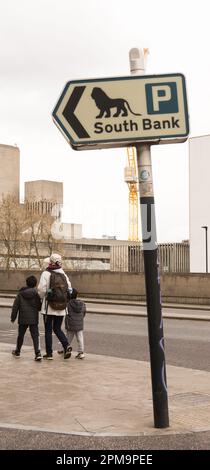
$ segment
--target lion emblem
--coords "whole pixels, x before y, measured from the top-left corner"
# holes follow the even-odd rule
[[[140,116],[142,115],[132,111],[128,102],[128,101],[122,98],[117,98],[113,99],[107,96],[107,95],[102,89],[98,87],[94,87],[92,91],[91,96],[95,102],[96,105],[100,112],[99,113],[96,117],[96,118],[100,118],[104,117],[106,118],[111,117],[111,109],[115,107],[116,111],[112,117],[124,116],[128,116],[128,109],[133,115]]]

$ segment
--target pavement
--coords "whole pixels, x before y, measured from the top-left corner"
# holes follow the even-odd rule
[[[146,317],[147,315],[145,302],[116,300],[111,299],[89,298],[81,298],[86,303],[87,307],[87,313],[91,314],[117,315],[141,317]],[[162,308],[162,312],[163,318],[172,319],[176,319],[200,321],[210,321],[210,305],[189,304],[169,303],[163,303]],[[12,307],[14,301],[15,295],[13,294],[0,294],[0,308],[5,308]],[[119,307],[121,306],[130,306],[129,311]],[[141,311],[135,307],[145,307],[145,310]],[[173,309],[173,311],[165,312],[166,309]],[[176,312],[176,310],[180,310],[180,312]],[[185,313],[181,312],[182,309]],[[97,304],[96,306],[93,304]]]
[[[34,431],[82,436],[116,436],[164,436],[183,435],[210,431],[210,372],[167,365],[167,373],[170,427],[165,429],[155,429],[153,419],[153,405],[151,393],[150,364],[142,361],[87,354],[84,360],[75,360],[75,354],[68,360],[64,360],[62,356],[55,353],[53,361],[44,361],[38,363],[34,361],[33,347],[23,346],[20,359],[11,355],[12,345],[5,343],[0,343],[0,368],[1,372],[0,393],[0,428]]]
[[[30,448],[33,448],[34,436],[46,436],[47,442],[41,437],[41,444],[49,448],[50,436],[56,436],[57,443],[62,443],[58,436],[74,436],[79,439],[87,439],[91,442],[95,438],[110,439],[113,446],[113,439],[126,438],[133,444],[137,438],[145,439],[150,438],[155,439],[158,446],[162,445],[158,438],[179,439],[179,446],[189,445],[193,439],[202,441],[204,435],[208,446],[210,441],[210,372],[167,365],[167,377],[170,427],[165,429],[154,428],[150,364],[146,362],[91,354],[86,354],[85,360],[75,360],[76,351],[68,361],[55,352],[53,361],[34,362],[33,347],[23,346],[20,359],[13,357],[11,353],[13,347],[7,343],[0,343],[0,368],[1,372],[0,393],[0,449],[15,448],[27,448],[26,434],[34,433],[30,438]],[[191,315],[193,320],[210,320],[209,306],[202,306],[196,314]],[[103,303],[98,299],[85,299],[93,304],[88,307],[89,313],[110,313],[105,306],[99,310],[93,303]],[[12,297],[5,300],[0,299],[0,306],[8,307],[13,301]],[[119,309],[113,313],[124,315],[126,311]],[[178,318],[186,319],[183,313]],[[185,444],[187,435],[190,440]],[[188,320],[191,313],[186,313]],[[190,304],[189,309],[196,308]],[[10,433],[15,433],[15,439]],[[134,305],[141,305],[138,301]],[[131,308],[129,315],[133,313]]]

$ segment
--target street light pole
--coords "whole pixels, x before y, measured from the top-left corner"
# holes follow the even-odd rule
[[[206,273],[208,273],[208,226],[203,226],[201,227],[205,229],[205,243],[206,251],[205,249],[206,259]]]

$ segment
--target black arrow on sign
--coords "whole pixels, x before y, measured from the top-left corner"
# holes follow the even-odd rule
[[[74,112],[81,97],[86,87],[84,86],[78,86],[74,88],[74,89],[63,112],[63,115],[79,138],[87,138],[91,137],[89,135],[75,115]]]

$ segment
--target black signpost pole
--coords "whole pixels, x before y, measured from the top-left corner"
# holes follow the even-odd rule
[[[152,169],[150,147],[152,143],[169,142],[182,142],[186,140],[189,130],[185,80],[182,74],[157,75],[142,77],[145,72],[145,60],[148,50],[130,49],[130,64],[131,74],[138,77],[126,77],[74,80],[67,83],[52,113],[54,121],[74,150],[96,149],[132,145],[136,146],[142,227],[143,250],[144,258],[150,353],[151,363],[152,388],[155,428],[165,428],[169,426],[163,327],[160,286],[158,251],[156,232],[155,209],[152,175]]]
[[[150,146],[149,144],[138,144],[136,147],[140,196],[140,201],[142,228],[142,234],[146,291],[148,322],[148,329],[150,352],[151,369],[153,404],[154,418],[154,424],[156,428],[165,428],[169,426],[168,402],[167,389],[163,326],[161,300],[158,250],[156,233],[155,204],[153,188],[152,169]],[[135,48],[130,51],[130,59],[131,73],[136,75],[144,73],[144,52]]]
[[[142,228],[142,236],[145,276],[148,324],[148,331],[150,352],[152,387],[154,418],[154,424],[156,428],[165,428],[169,426],[168,405],[165,358],[163,326],[161,300],[158,250],[156,232],[155,209],[155,202],[153,192],[151,156],[149,145],[136,146],[140,194],[140,201]]]

